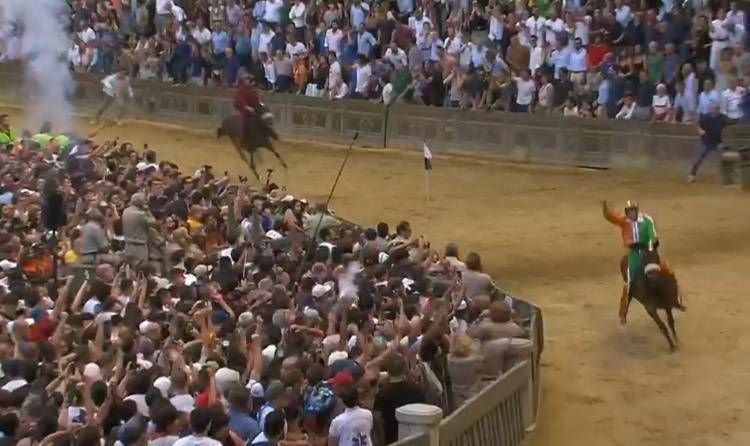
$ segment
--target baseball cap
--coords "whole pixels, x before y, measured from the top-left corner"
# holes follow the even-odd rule
[[[216,371],[215,376],[215,380],[217,388],[223,393],[230,388],[231,385],[241,382],[240,374],[236,371],[230,368],[222,367]]]
[[[328,284],[316,284],[312,289],[312,294],[315,298],[319,298],[330,292],[333,288]]]
[[[340,360],[347,359],[348,359],[348,353],[345,351],[334,351],[329,355],[327,363],[329,366],[335,362]]]
[[[327,383],[332,385],[341,386],[349,386],[354,384],[354,379],[352,375],[348,372],[344,371],[340,371],[334,375],[334,377],[328,380]]]
[[[156,379],[153,384],[153,387],[157,388],[161,393],[163,397],[168,398],[168,393],[171,387],[171,382],[170,378],[162,376]]]

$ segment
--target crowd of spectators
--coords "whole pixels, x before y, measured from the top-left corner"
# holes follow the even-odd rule
[[[189,174],[146,147],[137,151],[128,141],[94,141],[71,135],[53,135],[48,125],[38,134],[16,133],[11,116],[1,115],[0,128],[0,445],[237,446],[367,446],[389,444],[397,438],[396,408],[408,403],[427,402],[451,411],[522,357],[529,325],[513,310],[519,303],[497,289],[475,252],[462,257],[453,243],[440,254],[404,220],[392,232],[385,222],[365,229],[337,217],[322,204],[312,205],[268,181],[264,186],[250,187],[245,178],[222,175],[206,165]]]
[[[741,120],[750,66],[750,55],[746,49],[746,15],[736,1],[696,0],[606,0],[527,1],[503,2],[496,0],[395,0],[348,0],[344,2],[303,0],[72,0],[70,20],[74,43],[68,54],[72,70],[107,74],[116,66],[128,66],[135,78],[165,80],[178,85],[188,84],[234,86],[241,66],[249,69],[260,88],[331,99],[353,98],[390,103],[395,100],[426,105],[575,116],[693,123],[715,102],[729,119]]]

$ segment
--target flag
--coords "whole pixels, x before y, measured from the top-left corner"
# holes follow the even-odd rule
[[[423,146],[424,166],[425,170],[432,170],[432,155],[430,150],[426,143],[427,142],[423,142]]]

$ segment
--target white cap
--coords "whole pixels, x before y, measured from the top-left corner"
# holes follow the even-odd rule
[[[83,375],[86,380],[91,383],[102,380],[101,370],[99,366],[95,363],[91,362],[91,363],[86,364],[83,371]]]
[[[262,384],[256,380],[250,379],[245,387],[250,390],[250,395],[255,398],[263,398],[265,391]]]
[[[168,393],[171,387],[171,379],[163,376],[156,379],[153,384],[153,387],[159,389],[163,397],[168,398]]]
[[[237,323],[242,326],[249,325],[253,323],[255,319],[253,313],[249,311],[244,311],[246,312],[241,313],[238,318]]]
[[[332,365],[335,362],[339,360],[348,359],[348,353],[345,351],[334,351],[329,355],[327,363],[328,366]]]
[[[136,164],[136,169],[139,173],[140,172],[147,170],[149,166],[146,162],[140,162]]]
[[[330,292],[332,289],[331,285],[327,284],[316,284],[312,289],[312,293],[313,297],[319,298]]]
[[[283,202],[287,202],[295,200],[293,199],[295,198],[291,195],[286,195],[279,201]]]
[[[275,357],[277,348],[276,345],[270,344],[272,345],[269,345],[265,348],[261,352],[264,359],[269,362],[273,360]]]
[[[216,385],[219,391],[223,393],[227,391],[231,386],[233,384],[241,382],[240,374],[236,371],[230,368],[222,367],[217,370],[215,374],[215,379]]]
[[[320,315],[318,311],[314,308],[308,306],[304,308],[303,313],[304,316],[309,319],[320,319]]]
[[[283,238],[283,235],[277,231],[276,231],[272,229],[267,232],[266,232],[265,236],[273,240],[275,240]]]
[[[171,398],[170,401],[175,408],[180,412],[185,413],[191,413],[195,406],[195,402],[193,397],[187,394],[182,395],[177,395]]]

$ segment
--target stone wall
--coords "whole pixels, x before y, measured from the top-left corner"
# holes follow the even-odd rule
[[[419,149],[423,139],[437,153],[447,151],[481,154],[514,162],[606,168],[637,168],[661,172],[685,172],[694,153],[697,137],[695,127],[672,124],[535,116],[497,112],[478,112],[421,106],[395,105],[387,109],[381,104],[350,100],[333,102],[287,94],[263,94],[263,100],[275,114],[277,127],[284,137],[339,143],[347,143],[355,131],[361,134],[356,144],[363,147]],[[224,88],[174,87],[160,82],[134,81],[136,101],[145,117],[181,123],[200,128],[213,128],[224,117],[232,113],[233,90]],[[25,94],[22,74],[17,64],[0,64],[0,97],[17,103]],[[100,76],[81,74],[76,76],[76,100],[80,106],[100,102],[102,97]],[[727,131],[726,140],[732,147],[750,145],[750,126],[736,126]],[[709,159],[708,163],[715,169],[716,159]]]

